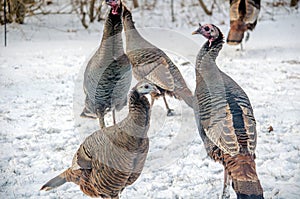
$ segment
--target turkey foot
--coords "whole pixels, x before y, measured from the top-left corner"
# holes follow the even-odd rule
[[[168,109],[167,114],[167,116],[174,116],[175,114],[173,109]]]
[[[174,110],[169,108],[168,104],[166,100],[165,96],[163,96],[163,99],[166,107],[168,111],[167,112],[167,116],[174,116],[175,114],[174,115]]]

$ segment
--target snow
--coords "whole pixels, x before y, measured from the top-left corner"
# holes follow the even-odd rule
[[[79,117],[83,101],[82,77],[87,61],[98,46],[102,35],[102,23],[91,24],[87,31],[82,28],[78,19],[75,15],[27,17],[25,25],[9,24],[8,29],[8,47],[0,46],[0,133],[1,157],[0,170],[2,179],[0,183],[0,198],[87,198],[75,184],[67,183],[51,192],[38,191],[44,183],[70,166],[73,155],[84,138],[98,128],[96,120],[83,119]],[[227,73],[245,90],[251,101],[257,122],[258,140],[256,151],[257,172],[264,190],[265,198],[284,198],[295,199],[300,197],[300,83],[300,35],[299,11],[285,8],[275,8],[269,11],[267,5],[263,4],[259,24],[251,34],[248,42],[243,44],[245,51],[225,44],[216,61],[220,69]],[[162,100],[156,101],[152,111],[151,127],[148,134],[150,138],[150,149],[146,164],[141,176],[133,185],[125,189],[121,198],[154,199],[201,198],[219,198],[222,192],[223,178],[223,167],[207,157],[197,130],[192,110],[182,102],[168,98],[170,105],[176,112],[175,117],[166,117],[166,111]],[[167,52],[178,66],[191,89],[195,89],[195,79],[193,65],[197,53],[205,40],[199,36],[192,36],[191,32],[197,28],[197,21],[191,19],[197,19],[201,22],[214,23],[219,26],[226,36],[228,29],[228,13],[223,10],[229,6],[220,3],[219,13],[209,17],[202,14],[201,8],[189,7],[182,13],[176,13],[176,22],[172,24],[166,13],[156,10],[153,15],[145,11],[140,15],[138,10],[134,10],[134,17],[141,32],[147,39]],[[125,108],[117,114],[118,122],[126,116],[128,110]],[[106,118],[108,125],[113,123],[109,113]],[[235,193],[230,188],[231,197],[235,199]],[[268,132],[269,125],[273,127],[274,131]],[[0,38],[3,38],[3,29],[1,29]],[[186,17],[186,13],[191,13],[191,17]]]

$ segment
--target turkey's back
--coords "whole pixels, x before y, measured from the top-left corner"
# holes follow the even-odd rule
[[[109,127],[100,131],[95,132],[84,141],[79,150],[83,151],[89,158],[91,156],[90,169],[73,170],[74,175],[80,177],[80,181],[76,184],[80,185],[81,190],[88,195],[94,197],[117,197],[122,190],[127,186],[133,183],[139,176],[141,174],[148,150],[149,146],[149,141],[147,137],[141,138],[129,135],[117,126]],[[74,162],[80,163],[74,155]]]
[[[131,61],[133,65],[133,75],[134,75],[136,79],[140,80],[147,76],[148,75],[158,67],[162,62],[166,62],[164,64],[168,65],[168,70],[172,76],[172,78],[174,82],[173,90],[169,90],[169,91],[173,91],[180,88],[184,88],[187,87],[185,82],[179,70],[172,61],[163,51],[158,48],[154,46],[151,48],[144,48],[127,51],[128,56]],[[160,86],[159,83],[158,86]]]
[[[207,83],[201,78],[198,79],[195,92],[197,104],[195,107],[195,114],[201,138],[204,140],[208,154],[211,154],[216,148],[214,147],[220,148],[223,152],[231,155],[235,155],[241,153],[247,153],[254,154],[256,143],[256,123],[253,114],[252,107],[246,94],[231,78],[221,71],[219,71],[223,84],[219,86],[225,88],[215,89],[218,90],[218,94],[212,93],[212,89],[206,87]]]
[[[141,173],[146,159],[149,147],[149,140],[147,134],[150,123],[150,104],[145,96],[141,97],[136,92],[132,92],[130,97],[129,106],[129,113],[126,118],[117,124],[95,132],[86,139],[80,147],[79,152],[74,157],[73,162],[73,166],[79,164],[85,161],[77,161],[86,157],[91,161],[85,169],[81,169],[83,172],[82,180],[78,183],[81,187],[82,191],[91,196],[97,197],[102,196],[117,196],[125,187],[134,183]]]
[[[179,70],[176,66],[167,55],[160,49],[145,39],[137,30],[133,21],[131,12],[126,8],[124,8],[123,19],[124,26],[126,38],[126,52],[132,64],[134,77],[138,80],[140,80],[144,78],[155,84],[161,92],[162,97],[166,93],[179,99],[183,99],[188,105],[192,107],[192,92],[188,88]]]

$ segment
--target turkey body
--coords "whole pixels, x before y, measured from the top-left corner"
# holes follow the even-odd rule
[[[124,6],[123,21],[126,39],[126,52],[132,65],[133,69],[133,75],[137,80],[146,79],[155,84],[161,92],[165,102],[166,107],[170,116],[172,110],[169,108],[165,98],[165,94],[167,94],[178,99],[183,99],[191,108],[193,103],[193,95],[187,86],[184,79],[175,64],[171,60],[163,51],[152,44],[143,38],[136,29],[133,21],[131,12]],[[152,96],[152,102],[158,96]]]
[[[147,132],[149,128],[150,118],[150,105],[146,97],[137,90],[136,86],[130,94],[129,109],[129,114],[125,119],[115,125],[99,130],[88,136],[84,142],[80,146],[73,158],[72,166],[62,173],[45,184],[40,190],[50,190],[67,182],[72,182],[80,186],[81,190],[90,197],[115,198],[119,198],[119,194],[125,187],[134,183],[141,173],[143,168],[149,147],[149,141],[147,136]],[[140,84],[152,92],[157,90],[149,84]]]
[[[236,193],[238,198],[263,199],[263,190],[257,175],[255,165],[255,151],[257,139],[256,124],[251,105],[249,100],[246,94],[240,86],[232,79],[218,68],[215,62],[217,56],[223,45],[223,35],[218,28],[214,26],[209,26],[220,32],[218,37],[212,42],[206,42],[201,49],[197,57],[196,66],[196,83],[194,111],[199,133],[203,141],[207,152],[210,157],[224,166],[224,181],[223,198],[229,198],[228,184],[232,181],[232,186]]]
[[[232,45],[236,45],[242,42],[243,38],[244,38],[244,34],[247,30],[251,30],[251,31],[255,28],[260,10],[260,0],[230,0],[230,30],[228,34],[227,41],[228,44]]]
[[[88,63],[84,75],[84,81],[83,85],[86,96],[85,103],[85,107],[81,115],[83,117],[99,118],[100,126],[101,128],[105,127],[104,120],[104,115],[109,111],[113,111],[114,122],[115,124],[115,119],[114,114],[115,110],[119,111],[127,104],[127,95],[130,87],[132,76],[131,65],[127,56],[124,52],[121,33],[123,28],[120,14],[112,14],[111,10],[106,20],[102,40],[100,46]],[[118,11],[121,12],[121,6]]]

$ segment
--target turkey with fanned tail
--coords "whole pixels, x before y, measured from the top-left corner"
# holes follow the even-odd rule
[[[179,70],[176,66],[171,60],[163,51],[146,40],[142,37],[136,28],[133,21],[132,14],[124,4],[123,13],[123,21],[126,39],[126,52],[131,63],[133,68],[133,75],[137,80],[146,79],[155,84],[161,92],[161,96],[163,97],[167,111],[167,115],[172,115],[173,110],[169,108],[168,104],[165,97],[165,93],[178,99],[183,99],[188,106],[192,107],[193,101],[193,94],[187,86],[184,79]],[[152,96],[152,105],[155,99],[160,96]]]
[[[112,6],[105,22],[102,40],[99,48],[98,49],[89,61],[86,67],[84,75],[84,91],[86,95],[84,111],[81,114],[82,117],[95,118],[99,118],[99,123],[101,128],[105,128],[104,116],[108,111],[112,111],[113,115],[113,122],[115,125],[115,110],[120,111],[127,103],[127,96],[130,88],[132,76],[131,64],[126,54],[124,53],[122,37],[121,33],[123,29],[122,22],[122,6],[120,0],[106,0],[107,4]]]
[[[78,149],[73,158],[72,166],[59,175],[47,182],[41,189],[47,191],[62,185],[67,182],[72,182],[80,186],[80,189],[87,195],[93,197],[97,197],[118,199],[120,194],[125,187],[134,183],[140,175],[142,171],[147,155],[149,147],[149,140],[147,134],[150,123],[150,115],[151,107],[145,95],[150,93],[159,94],[159,90],[152,84],[147,81],[141,81],[131,90],[129,101],[129,112],[126,118],[115,125],[99,130],[88,136]]]
[[[232,180],[232,186],[237,195],[238,199],[263,199],[263,190],[256,172],[255,159],[255,151],[257,139],[256,124],[251,105],[249,100],[246,94],[240,86],[232,79],[218,68],[215,61],[223,45],[223,35],[219,28],[212,24],[200,25],[200,27],[192,34],[201,34],[208,40],[202,47],[197,57],[196,64],[196,83],[194,112],[199,132],[207,152],[210,157],[224,166],[224,186],[222,198],[230,198],[229,191],[229,185]]]

